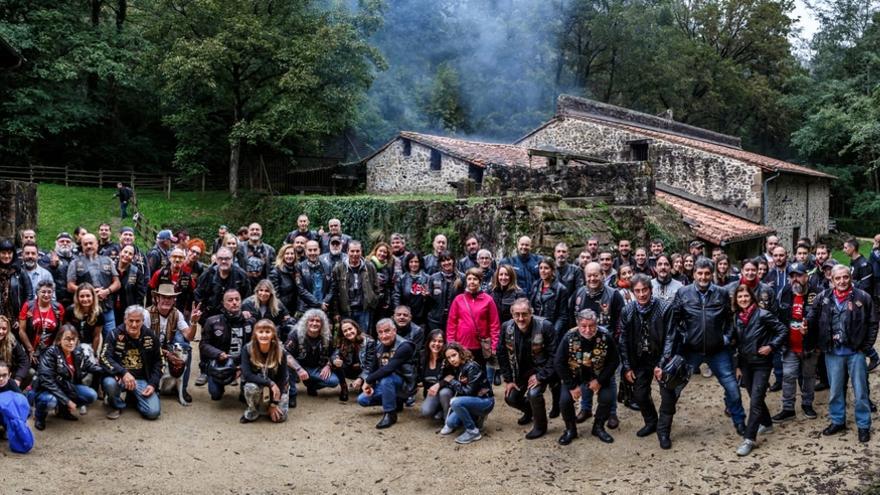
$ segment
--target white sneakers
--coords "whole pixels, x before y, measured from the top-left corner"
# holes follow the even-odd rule
[[[738,448],[736,452],[738,456],[744,456],[749,455],[756,445],[754,441],[747,439],[745,439]]]

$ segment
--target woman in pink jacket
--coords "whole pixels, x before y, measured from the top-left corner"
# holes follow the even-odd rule
[[[492,297],[480,290],[482,272],[480,268],[470,268],[465,275],[465,292],[455,297],[450,308],[447,325],[447,341],[459,343],[473,354],[474,358],[480,365],[485,367],[487,359],[493,355],[499,340],[500,328],[500,320],[497,308]]]

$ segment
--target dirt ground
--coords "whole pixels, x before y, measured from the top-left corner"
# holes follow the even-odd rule
[[[565,448],[555,443],[563,428],[561,419],[551,420],[548,436],[529,442],[522,437],[528,428],[515,425],[518,414],[502,403],[500,387],[496,387],[496,406],[486,423],[487,432],[478,443],[464,447],[436,434],[440,424],[419,418],[415,408],[401,413],[399,423],[387,431],[374,430],[380,411],[361,408],[353,401],[340,404],[335,391],[322,390],[319,397],[307,397],[301,388],[299,403],[286,424],[274,425],[265,420],[243,426],[237,421],[243,409],[235,394],[227,394],[221,402],[210,401],[205,387],[190,386],[195,404],[183,408],[172,397],[163,397],[161,418],[150,423],[129,409],[116,422],[105,419],[102,405],[95,405],[76,423],[50,417],[45,431],[35,431],[36,444],[30,455],[11,454],[6,445],[0,445],[0,493],[213,493],[441,493],[556,493],[565,492],[621,494],[640,493],[685,494],[732,493],[858,493],[877,480],[880,472],[880,432],[867,446],[857,443],[851,404],[848,408],[849,431],[839,437],[819,437],[827,422],[827,391],[817,393],[818,420],[799,419],[776,427],[750,456],[741,459],[734,454],[739,441],[729,419],[723,416],[722,390],[715,380],[696,376],[685,389],[673,427],[673,450],[661,451],[654,436],[639,440],[634,432],[643,425],[639,413],[620,407],[621,427],[610,431],[616,442],[607,446],[589,434],[589,423],[580,426],[581,437]],[[772,413],[780,411],[780,393],[771,393],[768,402]],[[873,397],[880,398],[880,379],[872,379]]]

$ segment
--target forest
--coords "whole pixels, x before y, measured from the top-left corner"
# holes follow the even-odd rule
[[[247,156],[267,153],[296,166],[298,156],[335,156],[342,162],[359,160],[403,129],[501,141],[515,139],[551,116],[559,93],[570,93],[655,114],[671,112],[675,120],[742,137],[746,149],[813,166],[836,175],[832,216],[872,219],[880,212],[880,0],[829,0],[808,5],[819,25],[809,40],[799,33],[792,0],[145,0],[0,0],[0,36],[26,59],[19,69],[0,73],[0,156],[6,164],[37,164],[164,171],[173,169],[185,177],[205,173],[235,176]]]

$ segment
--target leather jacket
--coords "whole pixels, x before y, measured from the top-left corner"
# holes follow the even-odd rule
[[[832,324],[836,301],[836,297],[833,289],[826,290],[818,295],[809,311],[808,328],[818,330],[818,347],[825,351],[833,351],[836,342],[843,346],[856,351],[866,352],[874,345],[878,332],[878,325],[874,318],[872,297],[866,292],[853,287],[843,310],[843,323],[844,331],[836,341]]]
[[[534,284],[531,290],[530,302],[535,315],[543,317],[551,322],[557,335],[561,335],[570,325],[567,317],[570,295],[564,286],[554,279],[549,288],[542,290],[543,286],[543,280],[537,280]]]
[[[648,311],[644,313],[639,311],[638,305],[635,301],[625,306],[621,313],[620,324],[619,350],[622,364],[624,371],[662,366],[662,359],[668,335],[674,331],[671,304],[656,297],[651,298]]]
[[[64,354],[60,347],[56,345],[52,345],[43,352],[40,357],[33,386],[35,393],[48,392],[56,398],[60,407],[64,407],[70,399],[76,401],[77,393],[74,385],[81,384],[84,377],[89,373],[100,374],[104,373],[104,368],[88,359],[79,345],[75,348],[73,354],[73,373],[68,366]]]
[[[482,367],[475,360],[471,360],[456,368],[449,367],[444,372],[444,377],[448,375],[452,375],[452,381],[441,380],[441,388],[448,387],[454,391],[454,395],[458,397],[463,396],[480,397],[484,398],[493,396],[492,388]]]
[[[696,352],[705,355],[712,355],[724,349],[731,341],[732,316],[729,293],[724,289],[713,284],[709,285],[705,294],[701,294],[696,283],[683,288],[677,292],[673,302],[673,318],[681,338],[682,349],[686,352]]]
[[[521,386],[527,383],[530,376],[535,375],[541,383],[547,383],[555,380],[556,376],[553,359],[556,348],[556,333],[550,321],[539,316],[533,316],[527,331],[521,331],[513,320],[503,323],[499,338],[499,343],[496,351],[500,371],[506,383],[515,383]]]
[[[734,314],[733,331],[733,337],[738,355],[738,363],[740,367],[744,364],[763,366],[773,366],[773,352],[765,356],[761,356],[757,352],[761,347],[769,345],[775,351],[782,347],[788,336],[788,330],[775,315],[768,311],[760,308],[756,308],[747,323],[743,324],[738,316]]]

